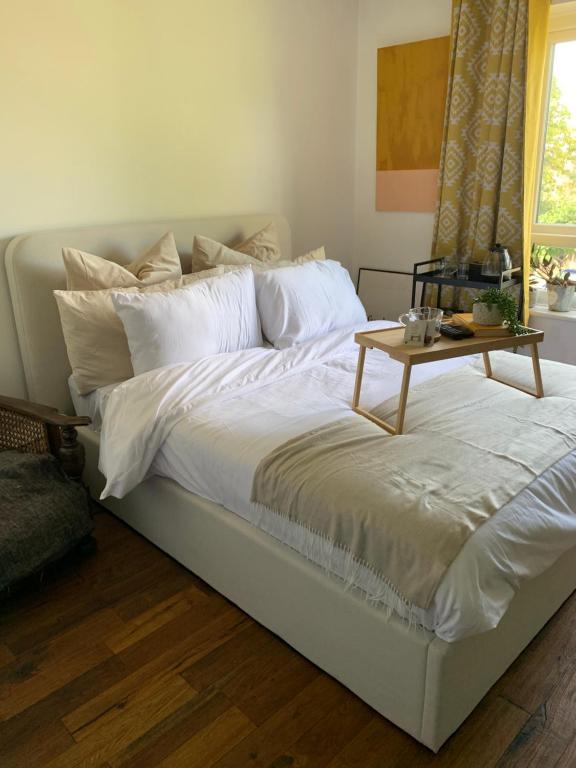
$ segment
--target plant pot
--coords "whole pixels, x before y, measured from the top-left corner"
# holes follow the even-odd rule
[[[473,305],[473,321],[481,325],[501,325],[503,322],[503,317],[497,305],[493,304],[492,305],[481,302],[475,302]]]
[[[576,286],[572,284],[568,285],[560,285],[548,284],[547,288],[548,298],[548,307],[551,311],[566,312],[571,310]]]

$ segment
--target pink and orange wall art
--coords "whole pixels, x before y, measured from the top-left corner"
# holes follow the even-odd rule
[[[448,77],[450,37],[440,37],[406,44],[380,48],[378,54],[376,192],[376,211],[434,212],[436,206],[438,172],[442,142],[444,113],[446,100]]]

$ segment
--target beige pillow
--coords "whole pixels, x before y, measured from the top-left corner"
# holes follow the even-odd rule
[[[116,287],[117,288],[139,287],[158,283],[171,279],[179,279],[182,275],[181,265],[173,233],[169,232],[136,260],[124,266],[95,255],[71,248],[63,248],[62,252],[67,278],[67,289],[72,291],[81,290],[98,290]]]
[[[281,258],[281,254],[277,229],[275,223],[271,223],[245,241],[232,247],[228,247],[207,237],[195,236],[193,245],[192,262],[192,273],[207,269],[220,264],[232,266],[239,266],[278,262]]]
[[[104,290],[86,291],[54,291],[60,315],[63,333],[75,383],[80,394],[85,395],[97,388],[128,379],[134,375],[127,340],[122,323],[114,308],[111,296],[119,288],[109,288]],[[223,274],[224,268],[217,268],[155,285],[140,288],[134,287],[121,288],[119,292],[163,292],[177,289],[207,278]]]
[[[275,262],[281,260],[281,252],[277,227],[275,223],[271,222],[261,230],[240,244],[233,246],[234,250],[245,254],[265,263]]]
[[[293,266],[300,265],[312,261],[322,261],[326,260],[325,250],[323,246],[311,251],[292,260],[282,260],[272,263],[265,264],[260,262],[255,262],[251,263],[252,269],[259,272],[282,267]],[[228,264],[220,265],[224,272],[232,271],[239,268],[238,264],[232,265]]]
[[[294,260],[286,262],[282,262],[282,266],[283,265],[303,264],[312,261],[322,261],[326,260],[325,250],[324,247],[320,247],[309,252],[301,256],[295,258]]]

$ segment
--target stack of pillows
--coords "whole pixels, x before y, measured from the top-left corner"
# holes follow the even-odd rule
[[[356,295],[348,272],[338,262],[326,260],[323,247],[293,260],[282,260],[276,225],[270,224],[249,239],[232,248],[205,237],[195,236],[191,273],[183,275],[173,233],[167,233],[145,253],[128,265],[122,266],[97,256],[69,248],[62,249],[67,278],[67,291],[54,291],[58,307],[75,385],[80,394],[85,395],[99,388],[166,365],[193,361],[209,355],[263,346],[263,336],[279,350],[334,330],[366,320],[365,310]]]

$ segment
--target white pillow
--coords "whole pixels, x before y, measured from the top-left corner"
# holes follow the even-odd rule
[[[184,362],[191,362],[210,355],[261,346],[262,338],[255,299],[254,278],[251,268],[243,268],[231,273],[201,281],[188,287],[164,293],[112,293],[112,301],[126,332],[135,375],[164,366]]]
[[[178,280],[171,280],[140,288],[133,287],[129,288],[82,291],[53,291],[58,305],[64,338],[75,384],[80,394],[85,395],[100,387],[119,382],[132,377],[133,373],[129,348],[123,326],[114,308],[112,297],[112,291],[143,293],[172,291],[225,272],[223,266],[214,269],[183,276]]]
[[[333,330],[366,321],[366,311],[357,296],[348,272],[337,261],[310,261],[304,264],[255,273],[257,304],[264,336],[279,350],[321,335]]]

